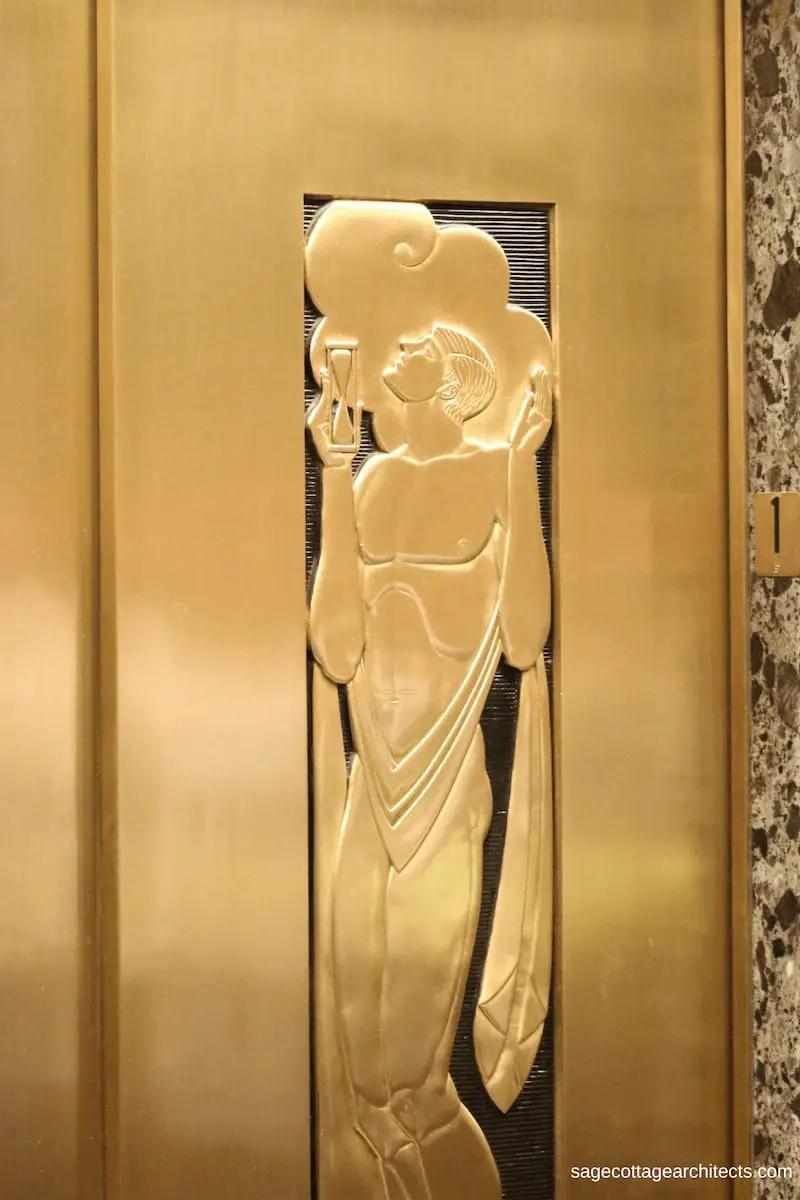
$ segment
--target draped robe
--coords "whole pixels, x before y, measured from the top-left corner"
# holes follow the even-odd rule
[[[540,1044],[548,1002],[551,963],[553,866],[551,750],[549,700],[543,656],[522,675],[507,826],[501,878],[474,1025],[476,1055],[484,1084],[498,1107],[506,1112],[522,1089]],[[370,688],[363,660],[347,688],[355,744],[364,773],[375,820],[394,869],[402,872],[433,829],[445,807],[474,735],[502,653],[498,603],[493,609],[487,629],[459,687],[439,719],[403,757],[395,759],[382,732],[371,701]]]

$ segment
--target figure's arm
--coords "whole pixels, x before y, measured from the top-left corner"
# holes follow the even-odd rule
[[[532,378],[533,387],[512,430],[508,459],[507,500],[505,549],[500,590],[500,624],[504,653],[510,664],[525,671],[535,663],[547,640],[551,619],[551,590],[549,568],[542,530],[535,462],[535,455],[547,436],[552,420],[552,395],[548,373],[539,367]]]
[[[352,453],[330,450],[331,434],[324,393],[328,378],[323,374],[323,397],[310,413],[307,422],[322,464],[321,554],[314,577],[309,609],[309,640],[313,655],[328,677],[338,683],[345,683],[352,679],[364,650],[364,624],[362,574],[363,568],[359,549],[355,516]]]

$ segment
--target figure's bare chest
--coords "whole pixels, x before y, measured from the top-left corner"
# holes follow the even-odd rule
[[[356,523],[362,556],[367,563],[390,561],[397,558],[434,563],[465,563],[476,557],[486,545],[491,537],[495,521],[495,510],[491,474],[478,455],[455,455],[423,462],[385,457],[356,489]]]

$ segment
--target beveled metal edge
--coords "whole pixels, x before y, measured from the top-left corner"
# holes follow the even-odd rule
[[[569,1165],[566,1158],[564,1078],[564,1047],[563,1022],[561,1018],[563,973],[562,914],[560,901],[562,893],[562,872],[561,851],[563,835],[561,815],[562,786],[561,725],[562,720],[561,637],[560,619],[561,605],[561,583],[559,574],[557,549],[560,537],[560,522],[559,417],[561,396],[559,378],[560,316],[558,264],[560,260],[558,209],[552,202],[549,207],[550,239],[550,305],[551,335],[555,353],[554,418],[551,440],[551,535],[552,557],[551,569],[552,603],[552,674],[553,816],[554,860],[552,1014],[554,1025],[554,1196],[562,1196]]]
[[[99,569],[100,532],[99,523],[99,475],[98,376],[99,342],[96,246],[97,238],[97,122],[98,100],[96,62],[97,0],[87,7],[86,47],[88,100],[85,116],[92,178],[87,181],[89,227],[96,247],[88,273],[90,293],[86,300],[92,326],[90,345],[93,385],[87,414],[84,494],[86,529],[85,592],[81,616],[84,661],[86,665],[82,702],[85,723],[79,733],[78,757],[82,765],[82,795],[78,859],[79,921],[83,942],[80,973],[80,1011],[78,1139],[79,1150],[77,1184],[79,1198],[104,1197],[103,1143],[97,1132],[102,1128],[105,1062],[103,1027],[102,929],[98,916],[102,887],[102,860],[99,848],[101,824],[99,756],[100,714],[99,682],[101,667]]]
[[[99,663],[97,669],[97,767],[99,812],[97,853],[99,860],[98,918],[101,989],[100,1020],[103,1055],[101,1082],[102,1118],[101,1126],[103,1187],[101,1200],[116,1200],[119,1194],[118,1078],[119,942],[117,866],[118,857],[116,752],[117,664],[114,469],[114,336],[113,193],[113,83],[114,0],[95,0],[96,68],[96,212],[97,247],[96,270],[97,353],[97,408],[96,521],[97,525],[96,574]]]
[[[743,106],[743,36],[741,0],[724,0],[724,29],[726,261],[728,403],[728,469],[730,693],[730,787],[731,819],[730,845],[731,943],[731,1070],[732,1162],[747,1164],[751,1161],[752,1077],[752,1022],[750,976],[751,956],[751,911],[749,810],[749,555],[747,503],[747,438]],[[732,1193],[739,1200],[749,1196],[752,1183],[738,1179]]]

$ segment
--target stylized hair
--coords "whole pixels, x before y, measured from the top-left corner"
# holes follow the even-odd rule
[[[497,382],[494,364],[481,346],[468,335],[437,323],[433,329],[433,339],[444,359],[445,377],[440,392],[445,401],[445,409],[452,418],[462,423],[477,415],[486,408],[493,398]]]

